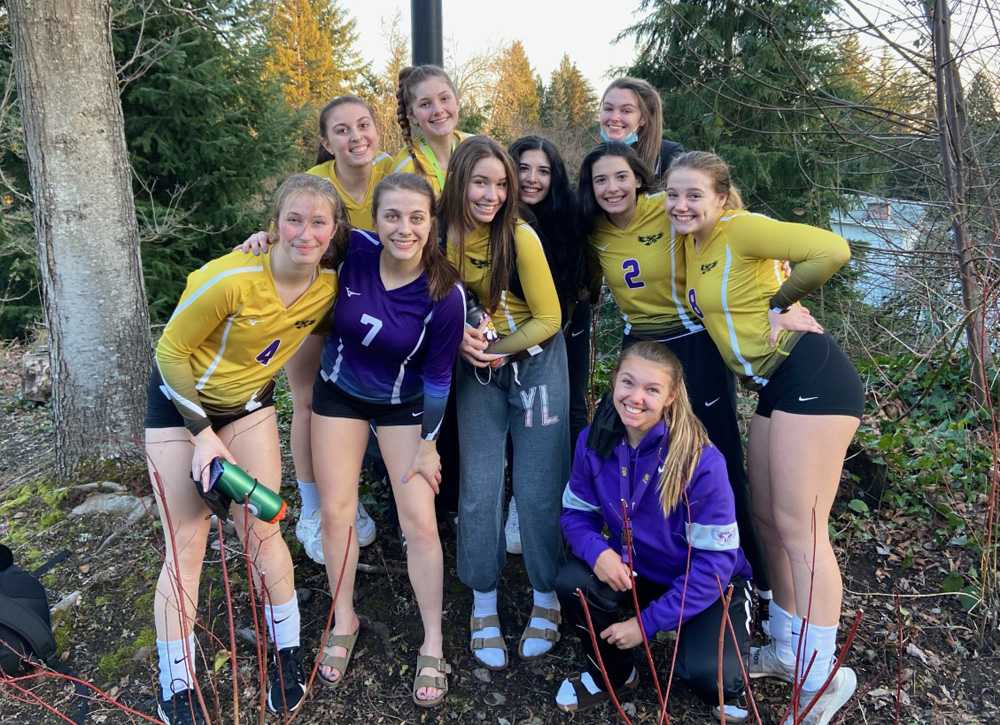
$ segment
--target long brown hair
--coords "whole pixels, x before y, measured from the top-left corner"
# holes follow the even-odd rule
[[[336,190],[329,181],[318,176],[304,173],[297,173],[288,177],[277,190],[272,205],[268,229],[271,244],[278,242],[278,223],[281,212],[287,201],[294,195],[305,193],[314,195],[327,201],[330,205],[336,229],[331,239],[330,245],[320,261],[320,266],[326,268],[335,268],[344,257],[351,228],[344,206]]]
[[[695,415],[691,406],[684,381],[682,365],[677,357],[663,344],[652,341],[641,341],[625,349],[621,354],[612,379],[616,380],[622,363],[634,356],[663,367],[670,380],[670,388],[675,398],[663,411],[669,437],[669,449],[663,465],[659,486],[659,500],[665,515],[669,515],[678,504],[698,464],[703,449],[710,441],[701,422]]]
[[[664,170],[658,168],[662,138],[663,117],[662,102],[658,92],[651,84],[642,79],[627,76],[618,78],[611,82],[602,95],[601,103],[611,89],[621,89],[631,91],[637,96],[641,118],[644,123],[637,131],[638,140],[634,148],[647,167],[657,175]]]
[[[440,66],[429,64],[414,66],[408,66],[399,71],[397,94],[397,121],[402,131],[404,140],[417,173],[421,175],[428,174],[417,157],[409,118],[411,106],[415,100],[414,94],[417,85],[430,78],[437,77],[445,81],[457,99],[458,94],[454,84],[446,72]]]
[[[495,310],[502,292],[508,288],[515,263],[515,228],[518,220],[517,201],[519,196],[518,179],[512,160],[502,146],[487,136],[474,136],[463,141],[452,155],[439,209],[440,222],[444,225],[446,233],[452,229],[460,230],[456,242],[458,254],[458,273],[464,281],[465,253],[465,235],[479,224],[473,216],[467,197],[467,191],[475,165],[484,158],[497,158],[503,166],[507,182],[507,198],[490,224],[490,228],[487,259],[490,265],[490,281],[488,298],[481,301],[489,311]]]
[[[459,279],[458,273],[448,260],[438,243],[437,220],[434,214],[435,201],[433,191],[428,182],[418,175],[407,173],[397,173],[385,177],[377,184],[373,193],[372,206],[373,222],[377,223],[378,211],[382,195],[387,192],[397,190],[412,192],[425,197],[427,201],[427,212],[431,220],[428,237],[424,245],[421,257],[421,263],[427,275],[431,298],[437,301],[447,296]]]
[[[333,155],[324,145],[327,135],[328,117],[334,109],[342,105],[350,104],[359,105],[366,108],[374,124],[375,115],[371,106],[358,96],[348,94],[336,97],[327,103],[320,112],[319,119],[319,130],[320,142],[318,147],[316,165],[335,159]]]
[[[706,174],[712,182],[714,193],[726,196],[727,200],[725,207],[729,209],[744,209],[745,206],[738,188],[732,180],[730,167],[723,159],[714,153],[702,151],[689,151],[676,156],[671,163],[668,171],[664,178],[664,186],[669,179],[670,173],[677,169],[686,168]]]

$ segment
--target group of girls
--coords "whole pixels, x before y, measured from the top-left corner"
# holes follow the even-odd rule
[[[400,73],[398,117],[407,145],[393,158],[381,154],[371,108],[353,95],[332,100],[320,117],[321,156],[308,174],[293,175],[278,189],[266,245],[258,238],[194,272],[158,345],[148,396],[147,453],[167,543],[155,601],[161,689],[158,714],[166,723],[201,722],[203,706],[196,681],[193,625],[209,521],[202,499],[214,458],[235,462],[273,491],[280,487],[280,458],[272,395],[275,375],[285,363],[293,398],[292,451],[303,504],[296,531],[310,557],[325,563],[334,600],[334,623],[321,652],[319,677],[335,686],[345,678],[361,627],[353,601],[359,547],[375,537],[358,497],[358,479],[372,429],[386,467],[406,545],[407,566],[424,629],[411,694],[416,706],[433,707],[445,700],[451,668],[442,647],[443,559],[434,506],[439,491],[458,486],[458,575],[472,591],[468,644],[477,663],[495,671],[509,666],[507,640],[498,613],[497,588],[504,565],[505,466],[509,468],[533,602],[516,647],[520,659],[540,658],[556,646],[563,618],[573,625],[588,656],[586,669],[562,682],[554,698],[559,709],[572,712],[608,700],[607,690],[636,683],[633,650],[660,631],[679,630],[676,674],[709,703],[719,704],[717,638],[728,585],[733,585],[728,614],[737,637],[722,650],[724,708],[731,722],[743,718],[740,657],[752,676],[799,682],[813,723],[828,723],[855,689],[854,672],[841,667],[821,697],[815,697],[831,672],[840,607],[840,580],[826,525],[845,453],[863,407],[863,390],[848,360],[798,300],[824,283],[849,258],[846,242],[828,232],[747,213],[722,159],[661,139],[662,109],[656,90],[639,79],[618,79],[604,93],[599,113],[601,144],[584,159],[575,196],[562,158],[550,141],[530,135],[505,150],[490,138],[458,132],[459,98],[442,69],[420,65]],[[292,562],[278,529],[233,507],[232,516],[251,562],[274,652],[266,703],[273,712],[294,711],[306,696]],[[603,277],[627,323],[610,390],[587,427],[591,303]],[[748,486],[735,410],[735,376],[761,395],[750,429]],[[761,648],[747,648],[750,580],[769,602],[770,642]],[[458,450],[458,481],[443,477],[437,442],[449,428],[458,433],[441,447]],[[596,650],[587,632],[581,592],[596,633]],[[812,662],[804,678],[795,662]]]

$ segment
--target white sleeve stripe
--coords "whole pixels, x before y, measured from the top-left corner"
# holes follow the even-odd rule
[[[733,522],[728,524],[714,525],[694,523],[686,523],[686,537],[689,544],[694,548],[707,551],[728,551],[738,549],[740,544],[737,524]]]
[[[564,489],[562,497],[562,506],[569,509],[587,512],[598,512],[602,509],[598,506],[590,503],[576,495],[572,490],[568,482]]]
[[[167,393],[169,398],[192,412],[198,416],[204,418],[208,417],[204,410],[197,404],[181,396],[167,384],[160,370],[161,381],[163,379],[162,387]]]
[[[374,246],[382,246],[379,240],[378,240],[365,230],[359,229],[354,229],[354,232],[362,236],[370,242]]]
[[[186,299],[179,303],[172,316],[171,320],[189,307],[213,286],[224,279],[237,274],[260,272],[264,270],[262,265],[240,267],[221,272],[204,283]]]

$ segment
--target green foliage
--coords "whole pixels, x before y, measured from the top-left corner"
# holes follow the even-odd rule
[[[597,100],[594,91],[577,66],[565,53],[558,67],[553,71],[541,101],[540,116],[542,125],[548,127],[564,127],[578,129],[585,128],[592,124],[596,112]]]

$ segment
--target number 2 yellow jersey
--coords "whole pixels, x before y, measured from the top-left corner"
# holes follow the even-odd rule
[[[688,301],[695,313],[700,317],[727,364],[751,388],[762,387],[802,335],[783,330],[775,347],[769,343],[770,329],[768,310],[772,307],[786,308],[819,287],[850,259],[850,250],[845,240],[832,232],[807,225],[783,222],[742,210],[725,210],[706,242],[696,246],[692,234],[683,237],[687,260]],[[792,275],[785,277],[782,259],[794,263]]]
[[[278,295],[271,272],[271,255],[256,256],[235,251],[208,263],[188,276],[186,288],[157,345],[156,360],[167,393],[181,413],[189,430],[195,434],[209,425],[208,415],[223,416],[259,407],[258,399],[287,360],[328,312],[333,302],[337,285],[334,270],[319,269],[313,282],[297,300],[286,308]]]
[[[704,328],[685,306],[685,265],[683,244],[674,237],[664,206],[665,192],[652,194],[642,193],[638,195],[636,212],[626,228],[619,228],[601,213],[589,238],[591,253],[596,257],[605,280],[626,323],[625,334],[635,334],[641,337],[662,337],[700,331]]]

